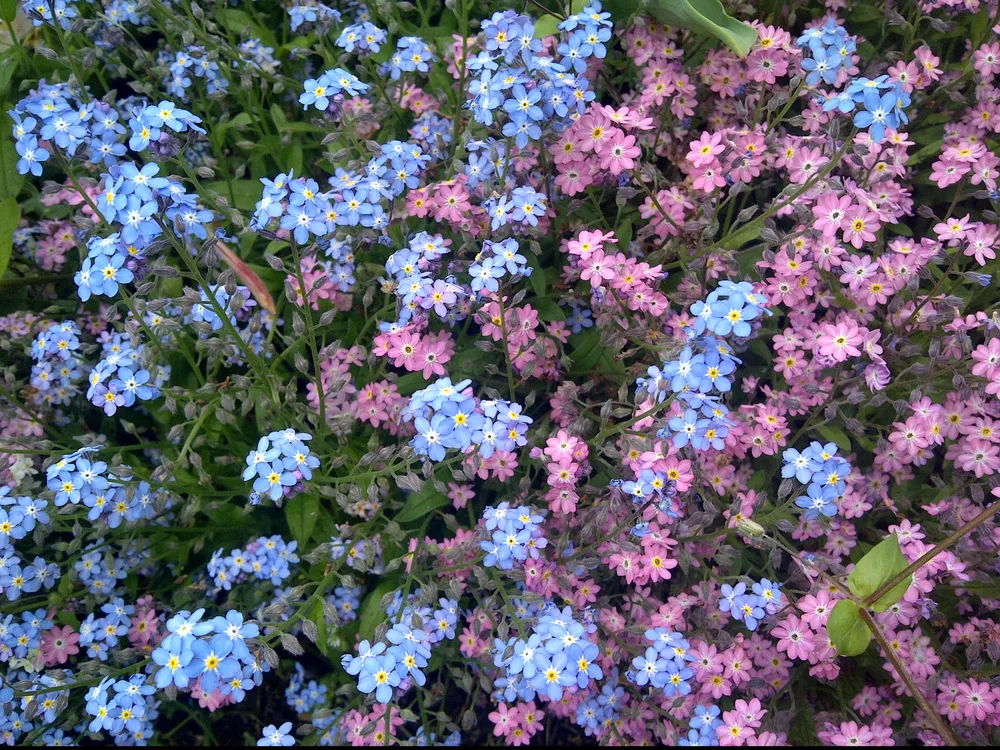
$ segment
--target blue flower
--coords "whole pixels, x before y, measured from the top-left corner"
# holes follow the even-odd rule
[[[272,724],[264,727],[261,738],[257,739],[257,746],[293,746],[295,741],[291,734],[292,726],[292,722],[285,722],[279,728]]]
[[[818,519],[821,515],[829,517],[836,515],[838,509],[835,503],[841,494],[833,487],[824,487],[814,482],[808,487],[807,494],[796,499],[795,504],[805,510],[804,517],[809,521]]]
[[[16,142],[15,148],[20,158],[16,164],[17,171],[22,175],[30,173],[34,176],[39,176],[43,173],[41,163],[49,159],[49,152],[38,145],[37,138],[33,135],[27,135]]]
[[[399,685],[400,677],[396,669],[396,659],[390,652],[366,660],[359,675],[358,690],[365,694],[375,693],[376,700],[380,703],[386,704],[391,700],[393,688]]]

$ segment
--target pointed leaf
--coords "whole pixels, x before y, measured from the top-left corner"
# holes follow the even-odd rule
[[[720,0],[610,0],[604,5],[616,22],[624,24],[637,12],[645,12],[667,25],[700,33],[722,40],[735,52],[745,58],[758,36],[755,29],[727,15]]]
[[[237,276],[249,289],[254,298],[261,307],[272,314],[276,313],[276,304],[267,287],[258,274],[254,271],[233,251],[220,241],[215,246],[217,254],[233,269]]]
[[[862,600],[873,594],[894,576],[904,570],[909,564],[900,549],[897,537],[893,534],[871,549],[856,565],[848,579],[849,589],[855,596]],[[901,599],[912,582],[912,574],[903,579],[871,605],[871,609],[879,613],[883,612]]]
[[[841,600],[836,604],[827,621],[827,630],[831,640],[839,653],[845,656],[857,656],[865,651],[872,637],[870,630],[862,619],[858,606],[852,600]]]
[[[403,507],[394,519],[399,523],[404,523],[422,518],[436,509],[447,505],[451,502],[447,496],[437,491],[431,481],[426,481],[420,490],[409,495]]]
[[[317,521],[319,510],[319,497],[314,494],[300,493],[299,495],[287,501],[285,507],[286,520],[293,537],[299,544],[300,550],[308,541]]]
[[[0,202],[0,278],[2,278],[10,262],[13,246],[13,235],[18,225],[20,218],[20,210],[15,197],[9,197]]]

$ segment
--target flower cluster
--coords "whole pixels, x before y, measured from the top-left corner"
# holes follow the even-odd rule
[[[885,5],[804,0],[790,12],[779,3],[649,0],[636,9],[590,0],[502,8],[498,3],[154,3],[0,2],[7,44],[0,52],[0,91],[10,102],[0,154],[0,599],[0,744],[354,745],[928,745],[997,744],[1000,709],[996,544],[1000,541],[1000,306],[994,290],[1000,234],[1000,36],[994,1],[904,0]]]
[[[319,458],[312,455],[306,443],[313,437],[306,433],[298,433],[292,428],[280,431],[274,431],[260,438],[255,449],[250,451],[246,457],[243,477],[245,481],[253,480],[253,492],[250,499],[251,504],[258,504],[265,496],[276,502],[292,497],[303,489],[304,483],[313,479],[312,470],[320,466]]]

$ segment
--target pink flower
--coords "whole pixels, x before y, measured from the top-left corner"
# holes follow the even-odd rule
[[[818,339],[816,349],[819,354],[830,358],[837,362],[845,361],[849,357],[861,356],[861,351],[858,347],[863,343],[863,336],[860,329],[852,322],[834,325],[828,324],[821,327],[821,334]]]
[[[699,139],[690,143],[690,151],[685,158],[696,167],[702,167],[717,162],[717,155],[721,153],[725,150],[725,146],[722,142],[722,134],[717,132],[713,133],[703,132]]]
[[[620,130],[616,130],[615,134],[610,142],[603,150],[601,160],[601,167],[609,170],[614,175],[619,175],[622,171],[633,168],[636,160],[641,156],[641,149],[635,145],[637,139],[632,135],[626,135]]]
[[[771,629],[771,635],[778,638],[777,648],[779,652],[783,652],[793,659],[807,660],[814,646],[813,636],[807,627],[803,627],[800,618],[794,615],[791,615],[779,622],[779,626]]]
[[[65,664],[70,656],[76,655],[80,650],[78,645],[79,639],[79,634],[75,632],[72,627],[68,625],[62,628],[56,626],[42,635],[40,651],[40,655],[44,661],[45,666],[52,666],[56,664]]]
[[[847,211],[841,225],[843,232],[843,242],[852,244],[855,248],[860,249],[865,242],[873,242],[876,237],[875,233],[880,227],[879,215],[871,211],[866,206],[856,205]]]
[[[602,250],[598,250],[591,254],[588,259],[584,262],[582,271],[580,277],[583,281],[589,280],[593,289],[601,286],[605,280],[609,280],[615,278],[615,272],[611,265],[610,261]]]

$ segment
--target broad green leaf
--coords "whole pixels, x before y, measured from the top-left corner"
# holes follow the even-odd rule
[[[555,321],[563,321],[567,318],[564,311],[553,299],[546,297],[530,300],[528,303],[538,311],[540,320],[548,322]]]
[[[615,235],[618,241],[618,245],[623,251],[627,251],[627,249],[632,240],[633,234],[633,228],[631,220],[626,219],[615,231]]]
[[[827,630],[832,642],[840,654],[846,656],[856,656],[862,654],[866,649],[872,637],[870,630],[862,619],[858,606],[852,600],[841,600],[836,604],[827,621]]]
[[[16,165],[18,158],[13,142],[9,136],[12,129],[12,122],[6,112],[6,106],[0,106],[0,147],[0,199],[17,196],[25,179],[17,172]]]
[[[277,104],[273,104],[270,109],[273,121],[279,133],[286,129],[288,124],[288,121],[281,107]]]
[[[308,493],[301,493],[297,496],[285,502],[285,510],[286,520],[293,536],[301,549],[308,541],[316,523],[319,510],[319,495]]]
[[[9,197],[0,202],[0,280],[4,276],[11,259],[13,244],[13,236],[20,219],[20,210],[15,197]]]
[[[426,481],[420,490],[409,495],[403,507],[395,517],[396,521],[401,524],[422,518],[438,508],[443,507],[451,503],[449,498],[435,489],[432,481]]]
[[[849,590],[857,597],[862,600],[873,594],[894,576],[907,568],[908,564],[900,549],[896,535],[892,534],[870,550],[855,566],[848,579]],[[870,606],[874,611],[881,613],[900,600],[912,582],[912,574],[902,580]]]
[[[327,623],[323,607],[323,601],[319,599],[315,599],[306,615],[306,619],[312,620],[317,625],[317,635],[316,646],[325,656],[328,652],[328,639]]]
[[[225,198],[232,204],[235,197],[234,207],[245,212],[253,212],[257,201],[261,200],[262,186],[258,181],[245,179],[231,181],[232,189],[232,198],[230,194],[229,184],[223,180],[209,182],[205,185],[212,191]]]
[[[816,432],[823,437],[825,441],[831,442],[835,443],[842,452],[846,455],[851,453],[852,449],[850,440],[846,434],[838,427],[831,425],[819,425],[814,428]]]
[[[727,15],[720,0],[611,0],[606,6],[617,22],[625,22],[638,12],[646,12],[661,22],[673,27],[692,31],[719,39],[724,42],[741,57],[745,57],[756,40],[757,34],[755,29]]]
[[[374,635],[375,630],[380,624],[388,619],[386,614],[381,605],[381,600],[386,594],[399,588],[400,583],[396,580],[384,580],[370,593],[361,606],[360,611],[359,632],[360,638],[370,640]]]
[[[551,15],[544,15],[536,22],[535,26],[534,37],[538,39],[542,39],[548,36],[554,36],[559,34],[557,27],[559,20]]]
[[[15,47],[11,47],[0,53],[0,100],[7,98],[8,93],[11,81],[19,66],[20,58],[20,50]]]
[[[17,4],[16,0],[0,0],[0,19],[9,23],[15,19],[17,8]]]

